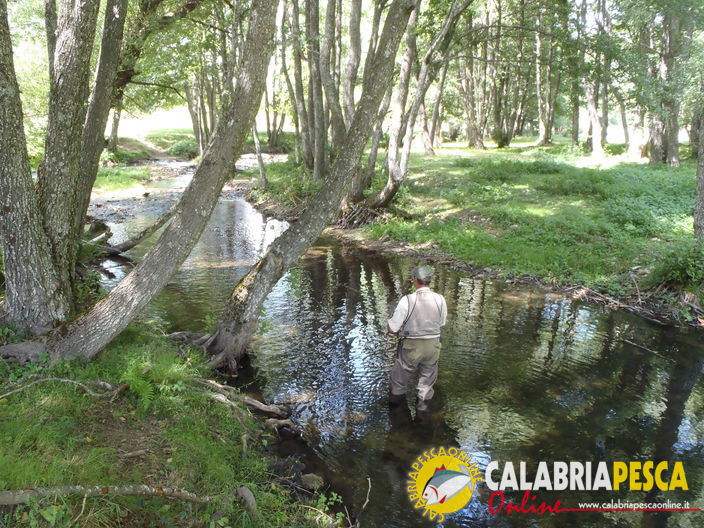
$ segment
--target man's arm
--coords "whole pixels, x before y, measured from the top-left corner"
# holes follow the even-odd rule
[[[400,330],[402,325],[405,320],[408,313],[408,296],[404,296],[399,302],[396,308],[392,317],[387,320],[387,332],[392,334],[397,335]]]

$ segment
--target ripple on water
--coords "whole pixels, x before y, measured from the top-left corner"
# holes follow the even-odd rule
[[[338,474],[355,510],[365,501],[367,476],[372,479],[372,496],[363,516],[363,526],[428,526],[410,506],[404,491],[407,467],[418,454],[432,445],[461,445],[485,466],[490,460],[628,460],[676,456],[685,462],[693,492],[687,498],[702,495],[704,439],[702,369],[704,350],[699,334],[655,326],[637,317],[532,289],[499,282],[483,281],[438,267],[434,287],[447,297],[448,315],[433,406],[429,415],[415,415],[411,393],[407,406],[388,409],[388,372],[394,360],[395,344],[385,336],[385,321],[410,282],[408,272],[414,262],[356,251],[322,240],[276,285],[266,301],[253,347],[255,365],[266,399],[290,404],[311,445]],[[265,220],[243,201],[220,202],[201,240],[167,288],[148,310],[179,329],[202,330],[203,320],[217,313],[234,285],[285,225]],[[531,520],[524,517],[490,516],[485,505],[489,494],[482,492],[442,526],[567,526],[559,515]],[[637,515],[589,518],[590,527],[640,526],[641,517]],[[117,238],[129,236],[150,222],[142,218],[132,224],[112,226]],[[658,352],[658,357],[621,341],[624,337]],[[589,494],[574,493],[565,501],[590,500]],[[134,252],[139,259],[149,245]]]

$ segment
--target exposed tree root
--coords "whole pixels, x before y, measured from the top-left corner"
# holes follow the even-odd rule
[[[359,227],[367,224],[373,221],[378,217],[384,214],[383,210],[372,208],[363,203],[354,204],[341,214],[337,222],[338,226],[345,229],[349,229]]]
[[[38,384],[49,382],[58,382],[72,384],[77,386],[84,390],[89,396],[100,398],[113,397],[118,389],[111,384],[101,381],[88,381],[85,383],[78,382],[74,380],[50,377],[51,378],[44,378],[33,381],[23,386],[0,395],[0,399],[16,394]],[[93,385],[95,387],[104,389],[104,392],[95,392],[89,388],[87,384]],[[13,386],[21,385],[21,383],[15,383]]]
[[[77,485],[75,486],[61,486],[45,488],[29,488],[21,490],[10,490],[0,491],[0,505],[12,505],[26,503],[31,499],[57,496],[78,495],[85,497],[92,497],[110,495],[135,496],[159,496],[168,497],[195,503],[206,504],[220,501],[221,498],[213,496],[200,496],[180,488],[168,487],[153,487],[144,485],[106,486],[87,486]],[[236,492],[241,496],[239,492],[240,488]]]
[[[212,380],[201,378],[193,380],[200,384],[208,387],[217,392],[211,393],[204,391],[202,392],[215,400],[230,406],[237,406],[233,400],[239,401],[249,408],[263,413],[272,415],[278,418],[285,418],[288,414],[278,406],[266,404],[248,396],[240,394],[235,388],[224,385]]]

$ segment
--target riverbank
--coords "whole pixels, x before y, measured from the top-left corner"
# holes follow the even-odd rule
[[[357,229],[332,230],[341,239],[378,251],[402,254],[439,263],[483,277],[533,284],[611,306],[627,309],[661,322],[699,326],[704,325],[704,298],[701,285],[704,280],[704,254],[695,246],[691,220],[695,193],[695,163],[687,159],[680,168],[652,167],[615,154],[596,163],[592,158],[570,152],[566,144],[537,148],[526,141],[508,149],[471,150],[458,145],[445,145],[432,156],[413,153],[408,179],[390,208],[369,224]],[[313,191],[291,204],[289,187],[303,178],[299,173],[288,168],[289,178],[276,166],[269,167],[274,183],[265,191],[251,191],[246,195],[262,211],[284,217],[293,217]],[[369,192],[377,192],[385,182],[379,170]],[[610,146],[611,152],[619,152],[618,146]]]
[[[83,499],[82,494],[44,497],[24,505],[0,508],[0,526],[135,526],[215,527],[254,526],[280,527],[317,525],[313,520],[321,514],[310,508],[325,509],[329,501],[324,495],[311,494],[304,501],[292,491],[303,486],[290,465],[276,460],[270,451],[276,436],[250,414],[234,392],[230,403],[213,399],[218,390],[203,384],[210,375],[201,356],[192,349],[182,349],[154,329],[143,324],[132,324],[91,362],[75,360],[50,366],[29,366],[1,365],[4,397],[0,398],[0,420],[3,425],[3,440],[0,444],[0,490],[19,490],[63,486],[123,486],[146,486],[155,491],[152,495],[133,497],[118,493]],[[168,498],[171,487],[192,493],[194,498]],[[82,385],[58,381],[33,383],[50,378],[71,380]],[[6,394],[25,385],[27,389],[14,394]]]

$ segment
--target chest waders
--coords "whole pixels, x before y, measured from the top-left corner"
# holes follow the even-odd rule
[[[416,292],[416,295],[413,306],[411,307],[400,328],[398,333],[397,350],[397,357],[400,358],[404,343],[405,339],[409,337],[408,333],[405,329],[406,325],[410,319],[415,309],[418,302],[418,297],[419,293]],[[440,317],[442,313],[442,310],[435,299],[434,300],[438,309],[439,315]],[[410,301],[407,294],[407,301],[410,305]]]

